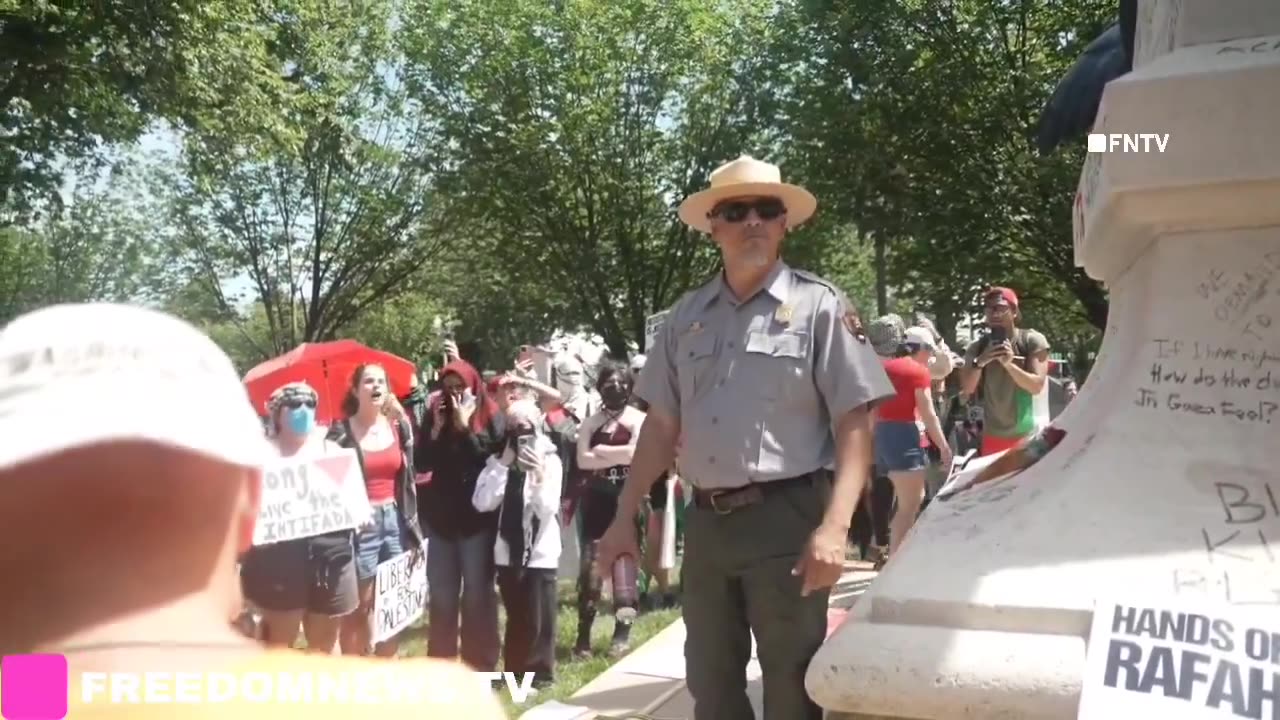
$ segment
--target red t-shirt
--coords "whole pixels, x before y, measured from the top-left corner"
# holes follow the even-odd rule
[[[392,430],[395,441],[385,449],[377,451],[364,451],[364,467],[367,496],[370,502],[376,504],[395,499],[395,484],[403,463],[403,455],[400,445],[399,432],[392,422]]]
[[[929,388],[932,381],[927,368],[909,357],[901,357],[882,361],[884,368],[895,391],[895,396],[882,402],[878,407],[878,416],[879,420],[902,422],[914,422],[917,417],[915,394],[917,390]]]

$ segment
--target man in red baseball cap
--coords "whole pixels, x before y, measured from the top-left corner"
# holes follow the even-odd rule
[[[1013,447],[1037,430],[1034,409],[1034,397],[1043,391],[1047,380],[1049,343],[1043,334],[1035,330],[1018,328],[1016,323],[1020,318],[1018,297],[1014,291],[1005,287],[990,287],[983,295],[985,316],[988,333],[967,347],[961,375],[961,390],[970,396],[981,388],[981,400],[984,413],[984,428],[981,455],[995,454]]]

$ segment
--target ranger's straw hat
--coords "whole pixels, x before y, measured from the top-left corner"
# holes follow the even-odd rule
[[[679,208],[679,218],[692,228],[708,234],[712,231],[708,213],[719,203],[729,198],[754,196],[775,197],[781,199],[787,209],[787,227],[796,227],[812,217],[817,207],[817,199],[802,187],[781,182],[781,173],[777,166],[744,155],[716,169],[710,176],[710,187],[688,197]]]

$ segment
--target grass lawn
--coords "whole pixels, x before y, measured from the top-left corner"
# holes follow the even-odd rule
[[[610,606],[603,602],[592,630],[592,645],[596,655],[588,659],[578,659],[571,654],[577,631],[576,588],[573,579],[560,579],[559,584],[559,611],[557,619],[556,678],[555,684],[540,691],[525,704],[519,705],[512,702],[509,694],[503,691],[501,697],[508,716],[514,718],[529,707],[554,699],[566,702],[571,695],[618,660],[607,655],[614,624]],[[634,623],[630,638],[630,646],[633,651],[679,617],[679,609],[653,611],[640,615]],[[426,656],[426,617],[402,634],[399,655],[403,657]],[[505,626],[506,619],[500,605],[499,617],[500,633]],[[672,577],[678,577],[678,571],[672,571]]]

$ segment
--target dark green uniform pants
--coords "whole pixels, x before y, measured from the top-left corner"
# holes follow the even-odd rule
[[[686,519],[685,554],[681,572],[683,616],[687,632],[685,648],[687,684],[695,702],[695,720],[748,720],[754,716],[746,694],[746,668],[751,656],[751,633],[755,634],[763,677],[764,720],[821,720],[821,709],[810,700],[803,685],[807,666],[825,637],[829,589],[801,597],[802,580],[791,572],[809,537],[821,521],[830,487],[825,472],[812,481],[790,481],[765,495],[762,502],[721,515],[708,508],[690,506]]]

